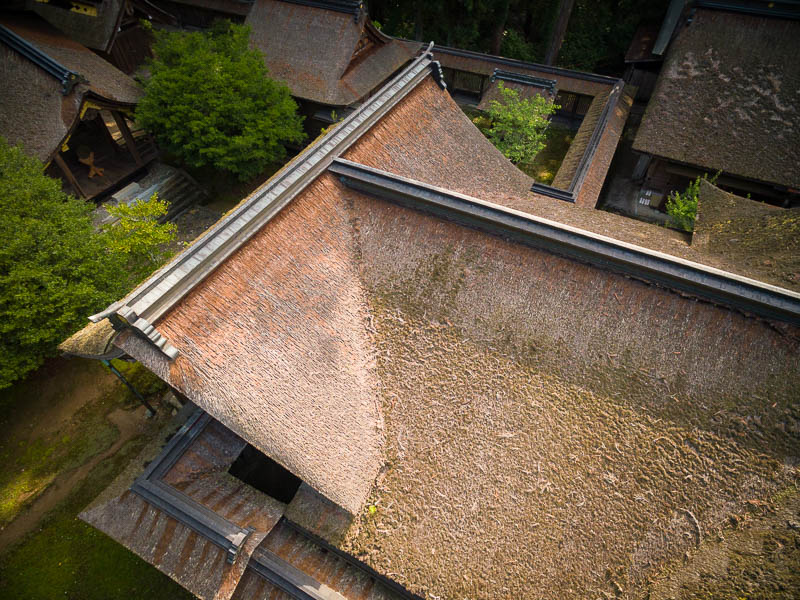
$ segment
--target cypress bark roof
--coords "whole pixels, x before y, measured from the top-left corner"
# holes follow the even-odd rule
[[[698,9],[691,24],[684,26],[672,44],[634,142],[634,149],[673,160],[760,181],[800,188],[800,63],[796,58],[797,39],[800,35],[800,22],[796,21]]]
[[[96,6],[97,15],[88,15],[34,0],[27,0],[27,8],[35,12],[71,39],[85,46],[102,51],[108,52],[113,44],[126,2],[122,0],[104,0]]]
[[[421,45],[415,42],[407,42],[387,37],[372,26],[364,11],[357,17],[351,14],[277,0],[256,0],[245,22],[252,27],[251,44],[263,52],[270,76],[286,83],[294,96],[327,105],[345,106],[358,102],[389,77],[415,54]]]
[[[177,349],[174,361],[146,338],[152,327],[126,329],[116,343],[243,438],[294,472],[313,488],[357,517],[349,532],[319,526],[318,532],[421,595],[496,599],[525,597],[534,578],[554,597],[594,597],[613,592],[606,572],[627,573],[626,587],[639,591],[655,570],[685,552],[694,525],[676,513],[676,507],[690,505],[706,531],[725,518],[719,507],[738,509],[756,494],[768,494],[791,479],[779,466],[794,444],[779,427],[800,390],[798,326],[772,324],[691,296],[654,263],[702,272],[704,287],[716,276],[797,302],[800,296],[532,216],[531,212],[574,224],[595,214],[608,235],[658,236],[662,229],[527,193],[531,181],[493,150],[430,75],[428,58],[422,57],[374,100],[395,105],[383,114],[367,103],[318,142],[327,159],[306,150],[283,173],[304,169],[310,180],[275,178],[205,236],[223,236],[241,216],[260,227],[227,255],[206,255],[212,266],[180,297],[159,296],[165,307],[152,325]],[[342,174],[342,162],[329,166],[338,144],[347,144],[345,159],[427,184],[414,205],[399,191],[371,196]],[[578,238],[595,245],[575,260],[525,231],[533,223],[564,239]],[[619,270],[599,245],[650,259],[649,269]],[[738,408],[760,415],[759,435],[737,435]],[[308,498],[291,515],[310,526],[327,519]],[[275,184],[291,199],[285,204],[257,204]],[[202,261],[202,239],[174,261]],[[153,282],[168,288],[181,275],[166,268]],[[439,193],[460,204],[448,209],[427,201]],[[710,477],[708,461],[733,476]],[[113,319],[130,315],[121,304],[108,313]],[[370,124],[358,137],[348,137],[358,122]],[[510,223],[500,230],[498,212]],[[277,205],[270,220],[261,216]]]
[[[0,23],[70,70],[82,75],[88,82],[76,85],[70,94],[62,95],[60,82],[39,67],[4,44],[0,43],[0,86],[3,90],[0,114],[0,133],[13,144],[21,143],[26,151],[46,163],[58,149],[64,138],[78,122],[84,99],[89,95],[99,100],[130,108],[134,106],[141,95],[141,90],[134,80],[85,47],[71,40],[40,19],[15,15],[0,15]]]

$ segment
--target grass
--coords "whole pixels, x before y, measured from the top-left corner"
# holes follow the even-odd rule
[[[133,408],[139,402],[124,386],[111,381],[108,390],[97,399],[82,406],[70,420],[55,430],[39,434],[37,425],[47,424],[47,415],[26,413],[32,407],[22,405],[23,398],[40,398],[42,381],[36,374],[16,384],[5,394],[3,403],[7,417],[3,424],[4,434],[0,439],[0,527],[4,527],[41,493],[59,474],[78,467],[94,456],[110,447],[118,437],[118,431],[105,417],[113,408]],[[117,361],[117,365],[143,394],[153,394],[160,386],[157,379],[141,367]],[[71,370],[85,371],[84,375],[101,377],[107,374],[98,363],[75,360],[62,370],[66,373]],[[76,389],[65,385],[64,394],[71,392],[78,394],[84,392],[80,386]],[[71,381],[81,380],[80,373],[69,372]],[[50,399],[55,405],[64,399],[63,394]],[[30,420],[30,427],[20,427],[15,424]]]
[[[80,466],[112,445],[119,437],[119,432],[105,417],[118,408],[129,409],[139,404],[133,395],[97,362],[79,359],[56,359],[3,393],[0,444],[0,524],[7,524],[40,494],[58,476]],[[77,486],[43,518],[38,527],[0,556],[0,598],[31,599],[73,598],[82,600],[128,598],[180,599],[193,597],[157,570],[111,539],[77,519],[78,513],[105,488],[148,441],[148,435],[138,435],[124,444],[118,452],[97,464]],[[143,394],[153,397],[161,392],[163,384],[141,366],[116,361],[116,365]]]
[[[551,124],[546,131],[546,144],[544,148],[531,163],[518,164],[518,168],[533,178],[536,182],[544,184],[551,184],[561,165],[576,133],[568,128]]]
[[[42,600],[56,598],[91,600],[104,600],[138,598],[179,600],[194,598],[177,584],[110,538],[79,520],[76,515],[110,483],[131,459],[135,457],[147,441],[146,436],[141,436],[130,441],[115,455],[98,464],[76,490],[48,516],[40,529],[30,535],[0,559],[0,597],[21,600]]]

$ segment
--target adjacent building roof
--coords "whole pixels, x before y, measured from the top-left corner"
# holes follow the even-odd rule
[[[705,181],[701,180],[696,222],[691,246],[697,246],[707,254],[725,257],[728,261],[740,263],[762,279],[782,286],[795,287],[800,283],[800,208],[786,209],[779,208],[728,193]]]
[[[304,2],[298,3],[279,0],[256,0],[245,21],[252,28],[251,43],[264,53],[265,61],[271,76],[285,82],[296,97],[332,106],[346,106],[359,102],[413,57],[421,45],[416,42],[405,42],[385,36],[372,25],[365,12],[359,10],[356,14],[325,8],[325,3]]]
[[[88,97],[124,108],[133,107],[141,94],[140,87],[129,77],[82,45],[71,40],[37,17],[3,14],[0,18],[0,24],[33,46],[34,50],[81,76],[81,83],[75,85],[65,96],[61,81],[5,43],[0,42],[0,87],[4,90],[0,102],[0,133],[13,144],[20,143],[27,152],[46,163],[60,147],[62,142],[79,120],[84,100]]]
[[[800,21],[698,9],[692,21],[683,27],[670,47],[660,76],[633,145],[636,150],[706,169],[710,172],[721,170],[727,174],[790,187],[800,187],[800,63],[796,59],[797,40],[800,35]]]
[[[587,231],[573,224],[594,211],[528,192],[529,180],[489,147],[437,81],[438,69],[427,52],[130,296],[98,315],[126,328],[114,342],[245,440],[276,459],[328,499],[306,494],[284,514],[422,597],[528,598],[531,580],[552,597],[598,597],[624,588],[640,596],[649,578],[696,543],[696,530],[707,531],[751,500],[792,483],[782,461],[795,450],[781,426],[800,390],[800,294]],[[285,539],[284,556],[307,551],[278,524],[252,555]],[[234,598],[267,597],[259,583],[246,574]],[[612,214],[601,225],[619,237],[630,221]],[[629,235],[658,236],[661,228],[638,223]]]
[[[71,10],[62,6],[36,0],[27,0],[27,8],[36,13],[71,39],[87,47],[106,52],[110,51],[125,9],[126,0],[103,0],[94,3],[94,10],[92,14]]]

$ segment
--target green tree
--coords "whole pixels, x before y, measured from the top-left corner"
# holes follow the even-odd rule
[[[498,85],[503,101],[492,100],[487,114],[492,123],[485,134],[501,152],[514,163],[528,163],[541,151],[545,144],[545,133],[549,123],[548,117],[559,107],[543,96],[537,95],[527,99],[520,99],[518,92],[505,87],[501,81]]]
[[[108,207],[108,212],[119,220],[109,225],[104,229],[105,240],[108,251],[124,260],[128,277],[127,286],[132,287],[145,278],[166,261],[170,254],[168,246],[175,238],[177,227],[174,223],[159,223],[160,219],[168,213],[169,203],[159,199],[155,192],[149,200],[139,200],[133,203]]]
[[[303,141],[302,118],[297,113],[297,106],[285,85],[270,79],[261,52],[249,47],[249,27],[232,24],[228,21],[218,21],[211,30],[200,32],[175,32],[155,31],[154,58],[150,63],[150,77],[143,82],[145,93],[136,110],[136,121],[155,136],[161,147],[191,167],[210,167],[232,173],[244,181],[258,174],[271,162],[283,159],[286,154],[284,143]]]
[[[708,180],[711,184],[715,183],[720,173],[718,172],[709,181],[707,173],[691,182],[686,189],[681,193],[674,191],[670,193],[666,206],[667,213],[673,226],[688,232],[693,231],[696,217],[701,179]]]
[[[148,243],[130,242],[130,252],[115,248],[111,241],[120,237],[116,231],[112,234],[95,232],[91,221],[92,205],[61,192],[61,181],[45,176],[41,162],[24,154],[20,147],[12,147],[0,136],[0,210],[3,216],[0,222],[0,372],[0,389],[38,367],[46,357],[56,353],[57,344],[86,323],[87,316],[103,308],[126,293],[131,285],[130,267],[136,268],[141,253],[154,252],[146,249]],[[152,237],[150,243],[159,244]]]

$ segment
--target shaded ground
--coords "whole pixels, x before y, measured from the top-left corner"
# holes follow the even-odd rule
[[[521,170],[533,178],[539,183],[551,184],[563,161],[576,133],[571,129],[559,125],[551,124],[548,128],[546,134],[546,144],[544,148],[535,158],[532,162],[518,165]]]
[[[79,359],[57,359],[47,363],[44,368],[3,393],[2,456],[0,463],[0,489],[3,497],[4,529],[0,534],[0,597],[19,599],[73,598],[82,600],[143,597],[154,598],[191,598],[180,587],[110,539],[78,520],[76,516],[117,474],[120,469],[137,453],[170,412],[170,408],[161,406],[155,422],[146,418],[146,412],[132,395],[97,362]],[[119,365],[142,392],[160,394],[161,385],[141,369],[131,369],[131,365]]]

